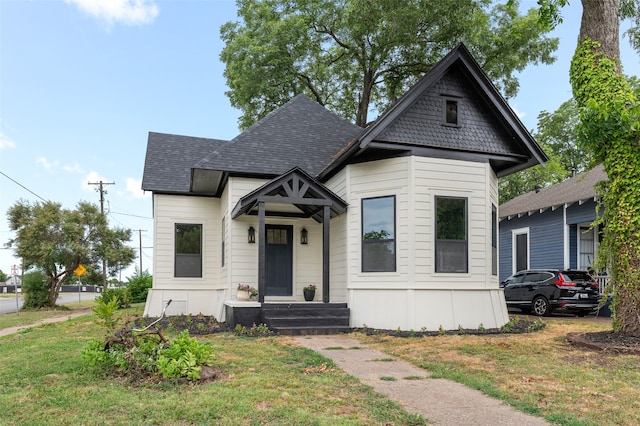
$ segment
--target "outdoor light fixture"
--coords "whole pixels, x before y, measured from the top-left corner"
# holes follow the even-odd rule
[[[305,245],[308,244],[308,232],[304,227],[301,231],[301,244]]]
[[[255,243],[255,230],[251,225],[248,229],[248,243],[252,244]]]

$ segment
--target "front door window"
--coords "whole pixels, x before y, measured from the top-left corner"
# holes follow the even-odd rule
[[[293,227],[290,225],[266,225],[266,283],[265,296],[292,296],[293,254]]]

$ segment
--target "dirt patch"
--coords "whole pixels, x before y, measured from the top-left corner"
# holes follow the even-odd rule
[[[640,355],[640,337],[611,331],[600,331],[602,332],[579,333],[569,333],[566,338],[570,343],[576,346],[595,350]]]

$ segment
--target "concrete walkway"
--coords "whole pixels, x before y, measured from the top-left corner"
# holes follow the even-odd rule
[[[409,363],[374,349],[349,336],[341,335],[321,335],[317,336],[296,336],[292,338],[301,345],[315,351],[332,360],[345,372],[360,379],[362,383],[372,386],[375,390],[404,407],[409,412],[418,413],[433,424],[459,426],[468,425],[481,426],[510,425],[527,426],[550,425],[545,420],[519,412],[500,401],[487,396],[478,391],[449,380],[429,378],[428,371],[416,367]],[[381,380],[391,377],[396,380]]]
[[[65,315],[47,318],[31,324],[26,324],[0,329],[0,337],[12,334],[17,333],[23,330],[41,325],[51,323],[55,323],[64,321],[81,316],[91,314],[92,312],[89,308],[85,308],[87,309],[76,310]]]

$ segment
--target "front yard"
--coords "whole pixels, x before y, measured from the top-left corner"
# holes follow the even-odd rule
[[[290,338],[282,336],[250,338],[221,333],[199,337],[213,344],[216,368],[223,370],[222,379],[196,385],[169,381],[161,383],[152,382],[135,385],[110,377],[95,377],[83,371],[79,353],[89,339],[104,336],[104,328],[95,323],[95,315],[87,315],[67,322],[35,327],[0,339],[0,386],[0,424],[206,424],[237,425],[262,424],[365,425],[374,424],[397,425],[425,424],[423,419],[408,413],[334,367],[331,361],[311,351],[298,347]],[[566,425],[640,425],[640,356],[598,352],[572,347],[564,338],[569,332],[606,330],[609,325],[566,318],[544,319],[546,327],[540,332],[516,335],[442,335],[426,337],[401,337],[354,335],[362,341],[386,352],[408,360],[440,377],[451,378],[504,400],[522,410],[541,416],[554,423]],[[14,322],[8,316],[0,319],[0,328]],[[139,314],[139,306],[129,313]]]

